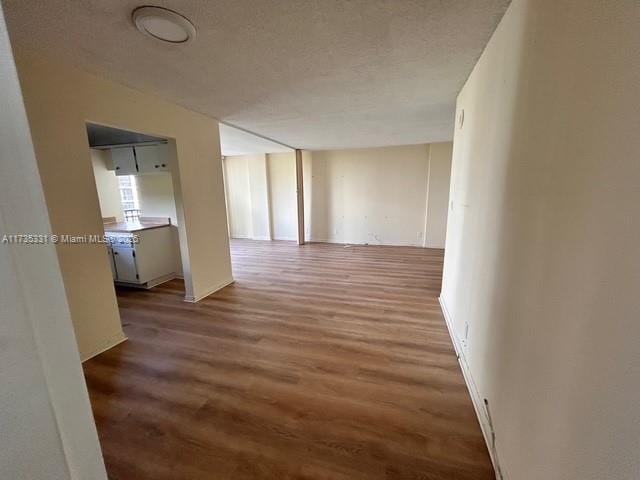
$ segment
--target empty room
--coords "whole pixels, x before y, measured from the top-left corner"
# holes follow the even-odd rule
[[[347,0],[325,1],[267,0],[164,1],[149,5],[130,1],[0,0],[0,478],[10,480],[203,480],[215,479],[432,480],[635,480],[640,478],[640,302],[640,224],[636,210],[640,197],[640,8],[636,0]]]

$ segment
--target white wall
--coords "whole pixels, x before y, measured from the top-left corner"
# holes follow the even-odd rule
[[[297,206],[295,160],[295,153],[280,153],[278,154],[268,154],[267,159],[269,186],[269,193],[271,217],[271,229],[273,240],[297,240]]]
[[[51,244],[31,245],[0,243],[0,479],[59,480],[107,479],[82,372],[55,247]],[[0,5],[0,159],[0,238],[6,234],[49,234],[51,229],[15,67]]]
[[[117,221],[124,221],[124,214],[122,206],[118,180],[114,171],[108,169],[110,161],[110,151],[106,150],[90,149],[94,175],[101,213],[102,217],[116,217]]]
[[[429,144],[429,165],[428,169],[426,215],[424,228],[425,234],[424,246],[430,248],[445,248],[447,220],[449,205],[450,178],[453,146],[451,142]]]
[[[451,196],[453,203],[449,216],[442,297],[477,400],[488,399],[496,437],[497,455],[506,477],[515,480],[628,480],[637,478],[640,467],[640,321],[640,224],[637,217],[640,200],[640,116],[640,10],[636,0],[514,0],[459,96],[458,115],[464,110],[464,124],[455,131]]]
[[[409,145],[411,146],[324,151],[314,151],[311,155],[311,171],[306,171],[305,176],[312,176],[308,187],[305,191],[305,200],[310,203],[309,240],[322,242],[424,246],[424,235],[429,153],[429,145]]]

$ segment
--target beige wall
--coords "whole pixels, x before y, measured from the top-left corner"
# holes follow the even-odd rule
[[[304,235],[306,241],[311,239],[311,225],[312,213],[311,209],[313,204],[312,199],[314,194],[312,186],[313,180],[313,159],[311,151],[302,151],[303,177],[304,211]]]
[[[449,142],[430,144],[429,158],[425,225],[424,229],[425,235],[424,246],[430,248],[445,248],[447,219],[449,204],[450,179],[453,143]]]
[[[516,480],[543,479],[619,480],[637,478],[640,467],[640,359],[639,352],[640,228],[637,209],[640,202],[640,126],[637,107],[640,103],[640,11],[636,0],[585,2],[581,0],[514,0],[459,96],[457,106],[458,116],[464,109],[464,124],[455,131],[451,196],[442,297],[477,401],[487,398],[495,432],[497,455],[506,478]]]
[[[107,479],[81,367],[55,247],[51,244],[28,245],[0,242],[0,479],[58,480]],[[0,5],[0,236],[7,234],[51,234],[51,229],[21,93]]]
[[[110,151],[104,150],[90,149],[94,176],[99,202],[102,217],[116,217],[116,221],[123,221],[124,217],[119,188],[118,180],[114,171],[107,168],[110,161]]]
[[[178,207],[178,216],[187,299],[198,299],[232,281],[228,241],[218,126],[217,122],[207,117],[73,68],[28,55],[17,55],[17,64],[52,226],[55,232],[61,234],[98,234],[102,231],[101,216],[87,140],[85,122],[90,121],[169,138],[173,180]],[[57,249],[68,301],[82,358],[87,358],[123,339],[111,275],[103,245],[59,245]]]
[[[157,217],[170,218],[172,224],[173,248],[173,252],[176,262],[176,274],[183,277],[183,271],[180,253],[179,225],[178,220],[175,195],[173,188],[173,181],[171,173],[163,173],[136,175],[135,178],[138,195],[139,204],[141,212],[144,217]]]
[[[367,244],[408,245],[424,246],[424,236],[429,150],[429,145],[413,145],[409,146],[312,152],[310,166],[304,173],[308,180],[305,197],[311,215],[306,219],[310,241]]]
[[[255,154],[257,155],[233,156],[227,156],[224,161],[226,184],[226,190],[229,218],[229,230],[231,238],[246,238],[260,240],[271,240],[269,187],[267,171],[266,154]]]
[[[267,154],[267,161],[269,185],[269,193],[271,217],[271,232],[274,240],[297,240],[297,209],[296,186],[295,153]]]
[[[252,227],[251,194],[249,180],[249,169],[248,164],[251,157],[245,156],[227,156],[224,160],[229,220],[229,233],[232,238],[252,238],[253,234]]]
[[[259,240],[271,240],[271,217],[269,193],[269,180],[267,166],[267,155],[254,155],[249,158],[247,163],[250,192],[251,223],[252,229],[251,238]]]
[[[178,222],[172,177],[170,173],[155,173],[135,176],[140,208],[142,215],[146,217],[164,217],[171,218],[172,224],[177,224]]]
[[[305,238],[309,241],[364,244],[413,245],[444,249],[448,202],[452,143],[448,142],[439,144],[332,151],[303,152],[303,181],[305,201]],[[270,217],[275,239],[296,240],[297,230],[295,167],[295,155],[289,154],[268,155],[268,176],[264,170],[264,155],[226,157],[227,194],[232,237],[241,238],[270,239],[263,233]]]

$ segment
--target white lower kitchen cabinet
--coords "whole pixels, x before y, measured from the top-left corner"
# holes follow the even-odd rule
[[[115,282],[118,283],[149,288],[163,282],[176,277],[176,254],[171,226],[154,227],[131,232],[113,231],[106,231],[106,235],[110,238],[109,254]],[[137,242],[133,239],[137,238]]]
[[[108,246],[107,251],[108,255],[108,259],[112,275],[113,280],[115,281],[117,277],[115,267],[113,251],[111,247],[112,246]]]
[[[112,247],[114,265],[116,273],[116,280],[122,282],[139,283],[140,277],[136,263],[136,250],[132,247],[116,247]]]

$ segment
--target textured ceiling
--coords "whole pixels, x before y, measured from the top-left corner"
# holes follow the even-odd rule
[[[229,126],[220,123],[220,133],[221,153],[226,156],[269,153],[281,153],[292,152],[292,149],[257,136]]]
[[[4,0],[3,4],[13,42],[20,48],[45,51],[59,61],[67,62],[132,87],[159,95],[183,106],[297,148],[319,149],[419,143],[452,139],[455,98],[510,1],[506,0],[160,0],[155,3],[176,10],[191,19],[199,31],[196,41],[184,46],[167,45],[138,33],[130,21],[131,10],[147,1],[115,0]]]

